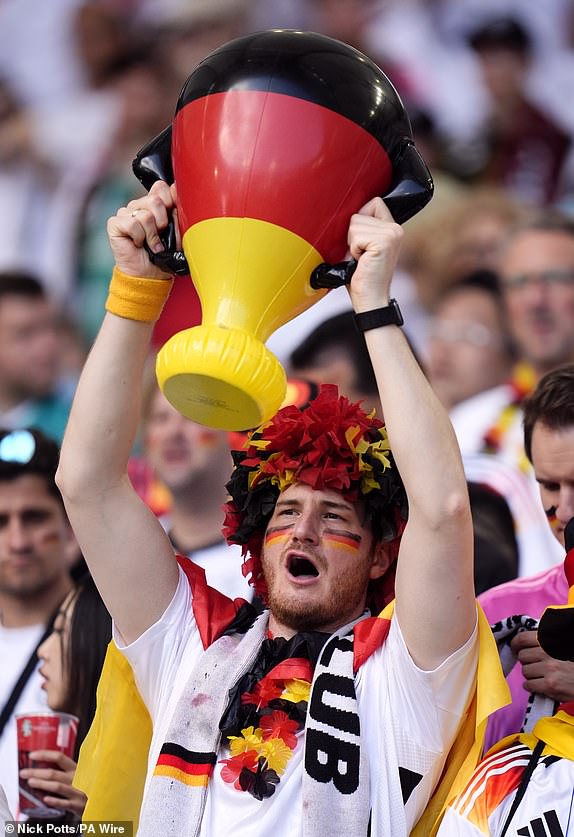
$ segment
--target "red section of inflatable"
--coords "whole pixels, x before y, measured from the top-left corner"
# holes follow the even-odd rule
[[[190,278],[186,276],[181,276],[176,278],[172,289],[161,315],[154,328],[152,343],[154,349],[159,350],[175,333],[201,323],[201,307],[196,290]]]
[[[386,152],[373,136],[354,122],[325,107],[291,96],[251,90],[234,90],[224,93],[212,94],[191,102],[179,111],[174,121],[172,150],[175,180],[178,185],[178,206],[182,233],[201,220],[217,217],[246,217],[267,221],[294,232],[317,249],[325,261],[335,262],[345,258],[349,217],[368,200],[387,191],[391,180],[391,166]]]

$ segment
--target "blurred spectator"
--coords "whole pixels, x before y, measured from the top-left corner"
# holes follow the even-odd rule
[[[77,210],[77,215],[73,229],[74,239],[71,255],[74,261],[70,267],[75,277],[73,291],[74,303],[72,313],[87,344],[91,345],[101,323],[112,264],[111,256],[105,234],[107,218],[122,204],[139,195],[143,189],[132,172],[131,163],[138,150],[171,120],[175,105],[166,98],[162,74],[163,69],[153,54],[138,54],[134,52],[117,61],[108,82],[118,104],[119,113],[105,153],[85,184],[85,193]]]
[[[3,828],[5,830],[6,823],[11,821],[14,819],[14,815],[9,809],[7,800],[6,795],[4,789],[0,785],[0,828]]]
[[[57,173],[54,167],[36,144],[30,115],[22,100],[7,80],[0,76],[0,193],[2,197],[0,216],[2,235],[0,242],[0,270],[10,270],[26,265],[26,269],[41,275],[46,251],[46,218],[50,210]]]
[[[187,78],[195,68],[209,53],[231,40],[250,31],[250,15],[252,7],[252,0],[172,0],[168,3],[149,7],[147,15],[156,32],[158,53],[165,69],[169,97],[175,111],[175,105],[181,89]]]
[[[46,703],[37,664],[36,651],[41,640],[49,633],[55,612],[71,588],[70,568],[78,553],[78,548],[64,510],[62,499],[54,481],[59,455],[58,445],[37,431],[0,432],[0,669],[2,673],[0,680],[0,783],[5,788],[11,810],[16,813],[18,805],[16,727],[14,715],[19,712],[45,710]]]
[[[65,382],[60,375],[60,343],[58,333],[56,309],[38,280],[24,273],[6,272],[0,275],[0,425],[9,428],[36,427],[59,442],[62,438],[73,394],[69,379]]]
[[[524,452],[521,403],[543,374],[574,359],[574,222],[556,211],[545,210],[537,212],[511,230],[501,251],[498,265],[508,325],[519,360],[508,383],[478,395],[454,411],[451,416],[463,455],[485,453],[499,458],[528,476],[533,494],[537,493],[531,466]],[[559,557],[554,540],[547,537],[548,547],[540,553],[539,564],[526,567],[521,563],[520,575],[534,573],[558,561]],[[537,513],[541,526],[543,517]]]
[[[466,188],[462,191],[452,193],[440,202],[437,209],[433,208],[434,198],[426,209],[405,225],[405,236],[401,266],[414,280],[418,299],[425,310],[430,311],[443,290],[472,272],[479,270],[496,271],[501,247],[510,228],[524,216],[525,210],[501,190],[492,188]]]
[[[359,332],[354,323],[348,291],[344,286],[333,290],[296,318],[279,328],[267,341],[267,346],[295,377],[304,378],[315,383],[329,382],[336,383],[344,395],[358,399],[365,399],[365,405],[373,404],[380,416],[380,408],[370,365],[367,361],[364,337]],[[399,299],[405,322],[403,329],[415,354],[419,356],[419,349],[423,348],[426,323],[426,317],[416,298],[410,277],[398,269],[393,280],[397,298]]]
[[[539,571],[541,567],[554,567],[560,556],[560,549],[548,528],[546,517],[541,507],[537,490],[530,475],[498,457],[483,453],[468,453],[463,453],[463,465],[468,484],[479,485],[504,499],[512,516],[513,529],[517,550],[517,563],[515,575],[527,576]],[[472,399],[467,403],[472,404]]]
[[[533,44],[531,35],[526,27],[514,18],[500,16],[487,20],[469,33],[468,41],[477,56],[484,83],[490,98],[490,106],[487,118],[474,139],[476,154],[469,154],[463,144],[458,160],[452,160],[451,164],[461,177],[499,185],[518,199],[532,205],[541,205],[552,202],[559,192],[563,168],[571,143],[571,138],[566,130],[528,98],[527,79],[532,60]]]
[[[474,547],[475,562],[474,568],[475,591],[477,596],[495,586],[517,577],[519,557],[514,521],[509,505],[503,496],[486,484],[469,481],[468,485],[473,523]]]
[[[486,393],[473,401],[473,409],[459,415],[455,425],[463,453],[480,450],[498,455],[529,472],[530,468],[524,454],[521,426],[520,402],[544,373],[574,358],[574,221],[556,212],[546,209],[516,225],[509,234],[500,254],[498,266],[508,325],[519,361],[509,384],[496,392],[496,397]]]
[[[506,383],[511,373],[515,358],[506,324],[498,278],[492,271],[477,271],[451,285],[442,293],[435,307],[429,327],[429,341],[426,362],[427,371],[430,383],[444,405],[449,411],[461,402],[484,391]]]
[[[252,599],[253,592],[242,572],[241,547],[227,547],[222,534],[223,508],[227,495],[225,486],[231,474],[232,463],[228,433],[200,425],[182,416],[168,401],[159,389],[154,379],[149,381],[142,408],[142,431],[143,453],[155,477],[169,492],[169,506],[159,518],[177,553],[190,558],[205,570],[208,583],[232,598]]]
[[[27,780],[30,786],[42,792],[47,805],[80,819],[86,803],[86,796],[82,791],[72,786],[79,750],[90,727],[96,708],[96,691],[106,652],[112,633],[111,618],[91,578],[88,574],[68,595],[57,612],[52,631],[38,649],[38,657],[41,663],[39,671],[42,678],[48,706],[51,710],[73,714],[79,719],[75,750],[72,758],[53,750],[40,750],[35,753],[34,760],[49,763],[50,767],[30,768],[20,771],[21,777]]]
[[[53,105],[76,94],[83,86],[82,73],[74,51],[71,22],[74,11],[83,0],[52,0],[49,5],[39,4],[34,0],[4,0],[0,5],[0,74],[8,79],[10,84],[26,107],[34,108],[38,105]]]
[[[361,400],[366,411],[375,407],[379,416],[382,412],[374,373],[363,334],[355,327],[353,311],[346,311],[327,319],[316,327],[291,353],[289,363],[290,372],[297,377],[312,381],[317,384],[332,383],[337,385],[340,393],[353,401]]]

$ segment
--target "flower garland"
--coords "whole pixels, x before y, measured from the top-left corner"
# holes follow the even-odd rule
[[[235,467],[227,486],[230,498],[226,505],[223,532],[228,542],[242,544],[245,559],[243,571],[259,596],[266,599],[266,586],[260,560],[264,534],[280,492],[293,483],[303,483],[315,489],[332,490],[342,493],[349,502],[363,501],[376,538],[388,544],[389,553],[396,553],[408,513],[406,494],[392,455],[385,427],[372,413],[367,415],[360,406],[339,395],[336,385],[323,384],[318,395],[302,410],[293,405],[282,408],[271,420],[251,433],[243,450],[232,452]],[[380,609],[392,596],[392,579],[380,579],[381,595],[373,609]]]
[[[297,745],[297,734],[304,727],[311,685],[312,672],[309,660],[292,658],[276,667],[258,682],[251,693],[247,692],[240,697],[245,716],[253,723],[241,729],[241,735],[225,734],[231,757],[222,761],[221,778],[241,791],[248,792],[259,801],[272,795]],[[293,671],[293,664],[305,676],[285,678],[281,676],[283,672]]]

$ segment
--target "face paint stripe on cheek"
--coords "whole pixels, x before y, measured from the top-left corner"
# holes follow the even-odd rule
[[[551,526],[557,526],[557,521],[556,516],[557,506],[554,505],[549,508],[545,509],[545,513],[548,520]]]
[[[56,543],[59,540],[60,536],[59,532],[55,531],[51,531],[45,533],[41,539],[41,543],[45,545]]]
[[[326,530],[324,534],[324,540],[334,543],[352,552],[358,551],[362,540],[360,535],[348,532],[343,533]]]
[[[292,527],[270,527],[267,531],[265,538],[265,545],[269,545],[287,540],[290,536],[291,530]]]

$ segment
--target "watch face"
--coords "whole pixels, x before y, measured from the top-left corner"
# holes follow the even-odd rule
[[[390,305],[393,312],[394,316],[393,322],[400,326],[403,325],[404,321],[402,313],[396,300],[391,298]]]

